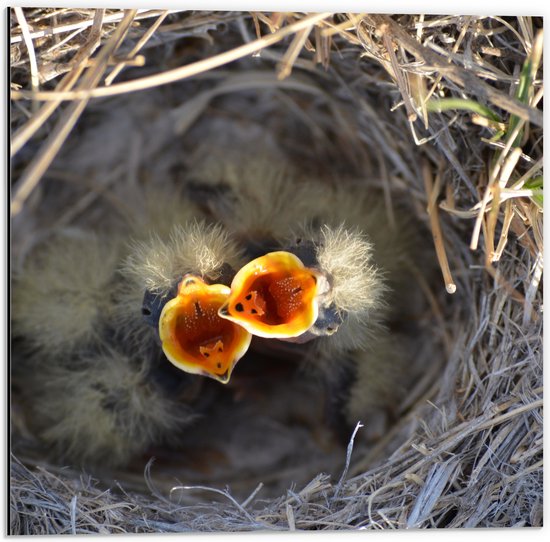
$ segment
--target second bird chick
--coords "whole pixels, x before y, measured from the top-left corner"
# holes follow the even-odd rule
[[[251,332],[260,336],[304,341],[317,336],[331,336],[324,346],[332,349],[362,347],[369,333],[376,333],[387,312],[384,298],[388,291],[387,282],[396,267],[391,259],[393,249],[398,252],[402,246],[395,246],[395,237],[388,228],[381,198],[363,188],[345,184],[334,186],[305,178],[288,165],[270,161],[259,152],[235,162],[217,155],[209,164],[200,163],[190,174],[196,190],[201,183],[205,186],[203,204],[215,220],[221,222],[245,249],[249,262],[240,270],[233,282],[230,301],[223,306],[223,316],[243,325]],[[311,271],[314,284],[299,286],[304,267]],[[262,291],[249,287],[252,283],[257,284],[261,275]],[[281,252],[291,253],[295,258],[271,256]],[[287,320],[302,321],[296,329]],[[266,312],[261,304],[268,301],[271,309]],[[236,307],[247,308],[257,313],[238,311]],[[316,325],[307,325],[314,314]],[[285,280],[291,294],[285,293]],[[275,326],[266,323],[274,318]],[[306,303],[301,303],[302,298],[311,299]],[[268,276],[275,280],[270,286]],[[304,310],[295,310],[299,304]]]
[[[337,185],[319,180],[310,180],[276,162],[263,160],[260,152],[234,165],[231,159],[219,160],[215,168],[201,167],[191,173],[196,186],[200,181],[212,189],[203,191],[204,203],[213,218],[223,223],[247,249],[248,263],[238,271],[231,285],[231,295],[219,314],[242,325],[253,334],[262,338],[258,346],[301,359],[304,376],[323,375],[331,395],[341,397],[333,405],[347,424],[353,425],[359,419],[379,417],[378,412],[394,409],[401,396],[406,355],[389,335],[389,324],[404,318],[414,304],[415,292],[410,287],[409,262],[415,246],[415,231],[398,211],[391,220],[382,195],[359,182],[343,181]]]
[[[30,253],[14,280],[12,316],[14,339],[13,389],[20,397],[34,431],[50,451],[71,462],[122,466],[152,445],[181,438],[182,432],[214,395],[201,377],[174,369],[164,355],[159,335],[158,322],[163,309],[176,294],[178,285],[190,277],[206,285],[230,282],[235,269],[241,265],[240,252],[221,227],[211,226],[194,218],[197,214],[190,203],[177,205],[165,197],[165,192],[153,192],[150,207],[146,200],[139,219],[131,223],[127,230],[87,232],[83,231],[76,236],[60,233]],[[190,347],[206,354],[219,343],[219,330],[210,327],[208,303],[200,298],[199,308],[207,318],[195,322],[197,334]],[[241,342],[235,350],[228,340],[224,361],[227,365],[220,373],[215,366],[208,376],[223,381],[247,346],[248,336],[239,329]],[[217,317],[218,324],[226,328],[229,323]],[[229,287],[222,285],[224,300]],[[165,209],[159,221],[158,208]]]
[[[254,334],[268,338],[276,338],[298,342],[306,342],[318,337],[334,336],[329,343],[333,349],[364,347],[369,333],[375,333],[382,317],[383,300],[386,289],[382,275],[372,259],[373,247],[358,231],[347,230],[343,225],[335,228],[326,225],[319,229],[305,228],[300,235],[283,244],[285,251],[272,252],[253,260],[239,270],[232,283],[232,293],[222,309],[222,316],[241,324]]]

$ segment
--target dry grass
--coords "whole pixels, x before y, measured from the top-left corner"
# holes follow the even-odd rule
[[[442,342],[445,354],[418,381],[398,409],[399,420],[371,449],[352,454],[346,478],[339,481],[321,473],[302,487],[291,487],[274,498],[262,498],[262,489],[238,501],[230,492],[201,488],[155,486],[147,471],[148,489],[136,492],[137,483],[108,488],[88,476],[47,463],[13,407],[13,443],[23,463],[13,456],[10,510],[12,534],[214,531],[434,527],[501,527],[542,525],[542,106],[542,20],[530,17],[334,14],[134,11],[136,10],[16,9],[11,13],[11,121],[13,257],[15,269],[44,229],[98,222],[100,204],[122,216],[129,211],[133,176],[152,177],[158,184],[191,161],[174,141],[175,129],[182,140],[212,137],[213,146],[224,140],[215,129],[226,115],[279,141],[289,160],[311,173],[335,178],[370,171],[369,183],[383,193],[390,222],[406,200],[410,213],[431,231],[442,274],[441,284],[433,284],[417,269],[416,282],[431,305],[424,321],[433,343]],[[127,141],[108,139],[118,126],[126,127]],[[99,117],[95,133],[83,120]],[[58,188],[54,204],[48,193]],[[138,123],[150,129],[139,133]]]

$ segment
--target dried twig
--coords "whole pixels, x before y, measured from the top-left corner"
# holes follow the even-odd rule
[[[19,213],[25,201],[36,186],[47,168],[51,163],[88,103],[88,99],[83,99],[70,105],[60,119],[52,133],[43,145],[37,156],[26,168],[19,182],[18,188],[12,201],[11,208],[12,215]],[[120,44],[120,41],[130,26],[135,16],[136,10],[129,10],[117,28],[117,30],[101,50],[96,60],[96,65],[84,77],[79,88],[93,88],[98,83],[107,67],[108,59]]]
[[[104,14],[104,10],[99,9],[95,11],[94,20],[89,36],[86,42],[79,50],[71,63],[74,67],[70,73],[60,82],[57,88],[61,90],[69,90],[75,84],[85,67],[86,61],[93,53],[99,44]],[[39,111],[29,119],[29,121],[14,133],[11,140],[11,156],[14,156],[25,144],[40,128],[54,112],[60,104],[61,100],[54,101],[45,103]]]
[[[132,59],[141,49],[153,35],[165,19],[169,13],[169,11],[164,11],[144,34],[128,54],[128,59]],[[105,85],[109,87],[116,77],[124,68],[127,64],[127,61],[117,65],[105,79]]]
[[[39,90],[39,84],[38,65],[29,27],[25,18],[24,12],[21,7],[13,7],[22,32],[23,39],[28,51],[31,77],[31,85],[33,93],[37,93]],[[38,104],[34,99],[32,105],[33,112],[35,112],[38,106]]]
[[[69,32],[76,30],[82,30],[94,25],[94,18],[84,20],[64,25],[55,26],[42,30],[31,32],[30,37],[32,40]],[[134,20],[141,20],[160,16],[166,10],[155,10],[139,9]],[[106,23],[117,23],[123,20],[124,14],[122,10],[106,15],[104,21]],[[22,35],[15,34],[11,36],[10,43],[15,44],[20,42],[24,39]],[[170,13],[177,13],[183,10],[170,10]]]
[[[431,176],[431,172],[427,163],[423,164],[423,171],[425,187],[428,200],[428,206],[427,211],[430,218],[431,229],[438,260],[444,279],[446,291],[450,294],[456,293],[456,285],[451,274],[445,248],[441,227],[439,221],[438,208],[436,204],[440,189],[441,181],[441,167],[436,177],[435,184],[432,184]]]
[[[311,25],[297,32],[281,61],[278,71],[278,79],[282,80],[286,78],[291,74],[293,65],[296,59],[302,50],[309,35],[314,25],[313,22]]]
[[[88,99],[96,97],[113,96],[157,87],[185,79],[235,61],[246,56],[251,55],[280,41],[286,37],[312,25],[317,22],[332,15],[328,12],[304,17],[296,22],[282,28],[276,32],[231,50],[185,66],[147,77],[106,87],[84,90],[56,92],[27,93],[23,91],[13,91],[11,96],[15,99],[23,99],[29,97],[42,100],[59,100]]]

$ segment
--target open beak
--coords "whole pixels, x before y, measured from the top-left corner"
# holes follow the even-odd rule
[[[317,302],[319,273],[304,266],[300,259],[291,253],[283,251],[269,253],[253,260],[239,270],[232,281],[230,295],[218,312],[221,317],[241,326],[254,335],[262,337],[286,339],[300,336],[308,330],[317,320],[319,310]]]
[[[179,285],[177,297],[166,303],[161,313],[159,323],[159,333],[164,353],[170,362],[185,372],[211,377],[223,383],[227,383],[235,366],[241,357],[246,353],[251,341],[251,334],[242,327],[218,316],[219,309],[228,299],[231,290],[226,286],[219,284],[208,285],[199,277],[192,275],[185,275]]]

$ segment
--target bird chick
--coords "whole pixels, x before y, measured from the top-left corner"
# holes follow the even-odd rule
[[[14,361],[12,368],[12,388],[20,398],[30,425],[43,442],[45,447],[64,461],[114,466],[124,464],[154,442],[168,438],[194,419],[193,407],[179,400],[183,390],[167,390],[155,376],[154,367],[158,366],[159,348],[142,341],[139,349],[118,340],[118,331],[113,318],[118,309],[115,292],[118,280],[120,261],[126,250],[124,241],[119,234],[91,233],[68,234],[59,232],[29,254],[21,270],[14,276],[12,313]],[[195,384],[189,381],[180,383],[187,394]],[[148,327],[141,322],[141,330]]]
[[[104,231],[56,234],[29,254],[21,270],[14,276],[12,315],[15,357],[13,372],[13,390],[20,390],[24,409],[45,446],[68,461],[122,466],[152,445],[171,440],[193,421],[215,395],[203,379],[173,367],[164,354],[159,333],[159,321],[163,310],[176,313],[180,301],[177,289],[191,276],[205,288],[195,298],[206,317],[198,328],[202,334],[193,343],[204,366],[210,350],[222,342],[225,352],[221,370],[215,365],[202,372],[220,381],[226,380],[251,339],[245,331],[218,317],[216,311],[226,297],[234,271],[242,263],[240,251],[221,226],[212,226],[194,218],[196,211],[190,203],[170,202],[163,191],[153,192],[142,198],[137,212],[124,228],[115,229],[106,221]],[[222,296],[211,310],[211,290],[222,292]],[[169,352],[172,363],[180,356]],[[213,314],[217,319],[213,326],[208,319]],[[163,340],[170,327],[163,325]]]
[[[239,159],[227,159],[226,155],[216,155],[200,162],[189,172],[191,197],[199,199],[205,213],[212,217],[215,222],[221,223],[244,249],[248,260],[277,249],[280,245],[279,240],[290,234],[295,225],[318,215],[318,202],[325,200],[324,187],[320,184],[302,177],[293,167],[281,160],[275,161],[260,150],[256,154],[235,152]]]
[[[182,279],[178,287],[178,295],[164,305],[160,316],[159,333],[163,351],[170,362],[182,370],[192,374],[198,374],[211,377],[223,383],[227,383],[236,364],[247,351],[251,341],[251,334],[240,326],[220,318],[218,311],[229,295],[230,290],[227,286],[220,284],[209,285],[197,276],[187,274]]]
[[[22,382],[23,394],[27,404],[29,424],[48,449],[61,460],[87,465],[92,464],[112,467],[122,465],[154,444],[165,441],[173,441],[184,426],[192,422],[198,416],[192,404],[181,401],[178,394],[168,393],[166,389],[152,378],[145,360],[139,358],[142,352],[129,356],[104,343],[97,351],[77,351],[71,357],[71,366],[62,365],[48,352],[40,352],[27,361],[27,367],[39,374],[38,378],[28,377]],[[187,392],[191,397],[199,392],[194,383],[190,379]]]
[[[334,349],[363,347],[369,335],[377,331],[383,314],[385,286],[382,274],[372,260],[372,245],[360,232],[347,229],[342,225],[336,228],[325,226],[319,229],[304,228],[300,236],[283,245],[286,251],[272,252],[257,258],[241,268],[232,281],[230,297],[220,310],[220,316],[240,324],[253,334],[263,337],[293,340],[297,342],[306,342],[315,338],[333,336],[330,343]]]
[[[203,192],[209,212],[244,246],[249,262],[234,276],[230,298],[219,315],[243,326],[254,335],[303,342],[316,337],[331,337],[331,341],[323,341],[323,348],[340,349],[361,347],[367,342],[369,334],[376,333],[387,313],[384,300],[388,290],[388,269],[379,263],[377,256],[392,269],[395,258],[392,251],[399,250],[389,232],[381,199],[369,191],[343,183],[337,186],[305,179],[289,166],[267,160],[260,151],[257,155],[244,157],[238,162],[220,158],[207,165],[201,164],[192,174],[194,181],[208,187],[217,187],[218,191]]]
[[[399,207],[389,208],[381,193],[367,187],[364,181],[343,180],[337,184],[304,178],[287,166],[275,161],[264,160],[259,154],[235,162],[218,160],[215,174],[204,168],[192,177],[211,189],[202,191],[207,209],[213,218],[223,223],[245,247],[249,262],[238,271],[231,284],[231,294],[220,310],[220,316],[240,324],[258,338],[251,348],[298,359],[304,378],[321,377],[334,401],[329,408],[339,420],[334,426],[353,427],[358,419],[368,425],[369,440],[379,436],[386,426],[406,386],[401,377],[407,370],[407,352],[403,351],[389,330],[389,325],[407,318],[417,305],[417,289],[410,287],[410,261],[418,251],[418,227],[410,223]]]
[[[13,274],[12,321],[14,335],[24,337],[23,347],[27,350],[40,349],[56,357],[62,357],[75,350],[101,340],[105,322],[110,310],[112,301],[110,292],[123,240],[117,235],[110,236],[107,242],[95,234],[78,230],[57,232],[35,248],[33,255],[25,260],[21,269]]]
[[[209,225],[202,221],[193,221],[185,224],[174,226],[168,238],[164,240],[152,233],[147,241],[135,242],[120,271],[119,289],[116,294],[117,306],[116,315],[117,327],[124,340],[142,348],[148,343],[160,339],[164,353],[169,361],[184,371],[211,377],[226,384],[236,364],[249,347],[251,336],[240,327],[221,319],[216,312],[229,295],[228,285],[242,260],[241,251],[220,225]],[[149,330],[143,330],[143,323],[149,324]],[[216,344],[219,351],[212,355]]]

